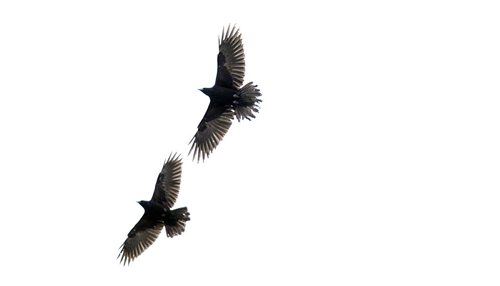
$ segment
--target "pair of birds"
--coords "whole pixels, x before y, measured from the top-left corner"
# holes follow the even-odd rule
[[[193,151],[193,159],[204,160],[210,155],[230,128],[235,116],[238,120],[255,118],[254,112],[258,112],[261,92],[251,81],[242,87],[245,71],[245,63],[243,46],[239,29],[230,26],[222,32],[222,37],[218,39],[219,51],[217,58],[217,73],[214,87],[199,89],[210,98],[210,103],[204,116],[198,126],[198,130],[190,142],[191,146],[189,154]],[[144,209],[144,214],[128,234],[127,238],[122,245],[118,256],[123,264],[128,264],[136,258],[150,246],[158,238],[164,226],[168,238],[181,234],[185,229],[186,222],[190,220],[189,213],[186,207],[172,209],[178,195],[180,186],[182,161],[179,154],[171,154],[165,163],[157,179],[153,195],[149,201],[142,200],[138,202]]]

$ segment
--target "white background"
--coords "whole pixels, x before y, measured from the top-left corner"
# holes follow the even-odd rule
[[[498,285],[500,281],[500,195],[499,77],[500,73],[499,10],[494,1],[394,1],[283,2],[195,1],[99,1],[2,1],[0,7],[0,155],[1,285],[200,285]],[[216,69],[217,39],[224,25],[237,23],[242,32],[247,64],[245,82],[254,81],[263,93],[261,111],[253,122],[235,122],[212,156],[202,165],[187,159],[188,144],[207,106],[208,98],[196,89],[213,85]],[[183,235],[170,239],[164,234],[127,268],[114,259],[128,232],[144,212],[135,201],[151,198],[156,177],[165,158],[174,151],[184,154],[183,177],[177,207],[188,206],[192,217]]]

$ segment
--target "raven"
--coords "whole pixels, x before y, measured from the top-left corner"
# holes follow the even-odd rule
[[[217,73],[214,87],[199,89],[210,98],[210,103],[204,116],[198,126],[198,130],[190,142],[191,146],[189,154],[194,150],[193,161],[196,157],[198,162],[207,158],[220,142],[232,124],[232,120],[235,115],[238,120],[255,118],[254,112],[258,112],[261,94],[259,89],[251,81],[242,87],[245,70],[245,63],[243,46],[239,30],[234,26],[228,26],[227,30],[222,29],[222,36],[219,40],[219,51],[217,59]]]
[[[120,263],[129,264],[151,245],[159,235],[165,225],[167,237],[172,237],[176,235],[180,235],[185,229],[185,223],[190,220],[189,213],[186,207],[171,210],[176,200],[179,191],[181,178],[181,168],[182,162],[179,155],[172,153],[164,164],[162,170],[158,176],[153,195],[150,201],[146,201],[142,200],[137,202],[146,210],[141,218],[128,234],[128,237],[122,245],[118,258],[121,256]]]

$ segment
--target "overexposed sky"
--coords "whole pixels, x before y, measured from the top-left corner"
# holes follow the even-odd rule
[[[499,285],[500,247],[500,147],[500,68],[500,10],[494,1],[338,1],[266,2],[231,1],[1,1],[0,6],[0,153],[1,285],[147,285],[153,283],[173,285]],[[261,111],[253,121],[236,122],[208,160],[198,165],[187,157],[188,144],[210,101],[198,88],[213,86],[216,70],[217,40],[223,27],[232,22],[240,26],[246,55],[246,82],[254,81],[263,93]],[[181,190],[175,207],[187,206],[192,216],[183,235],[168,239],[163,231],[157,241],[127,268],[115,259],[127,234],[144,212],[136,201],[150,199],[158,173],[170,152],[182,152],[184,159]]]

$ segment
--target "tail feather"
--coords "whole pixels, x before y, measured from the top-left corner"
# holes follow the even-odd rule
[[[260,90],[257,87],[257,85],[254,85],[252,81],[241,88],[235,96],[235,99],[233,103],[236,118],[240,121],[243,119],[247,119],[250,120],[255,117],[254,112],[258,113],[260,108],[259,104],[262,100],[258,98],[261,96]]]
[[[171,237],[182,234],[184,231],[186,222],[190,220],[189,213],[186,206],[182,208],[176,209],[171,211],[171,217],[170,217],[166,220],[165,221],[165,227],[167,235],[167,237]]]

